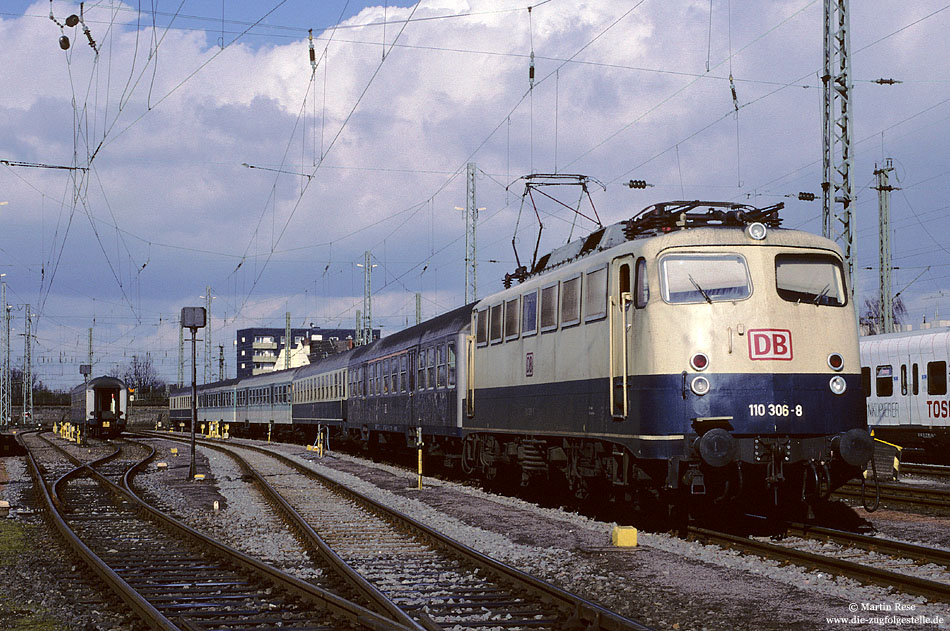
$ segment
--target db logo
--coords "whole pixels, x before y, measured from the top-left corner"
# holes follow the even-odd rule
[[[748,333],[749,345],[749,355],[751,360],[792,360],[792,353],[791,334],[789,330],[773,329],[750,329]]]

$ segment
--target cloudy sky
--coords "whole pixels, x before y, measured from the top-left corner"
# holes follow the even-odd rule
[[[799,191],[821,193],[821,132],[822,3],[817,0],[537,1],[535,5],[501,0],[429,0],[382,4],[336,0],[85,2],[81,24],[65,25],[77,3],[4,0],[0,8],[0,188],[0,266],[13,310],[13,364],[22,362],[25,305],[36,315],[35,369],[44,384],[65,388],[79,381],[92,327],[96,375],[148,352],[164,379],[177,379],[178,314],[182,306],[202,306],[211,286],[213,345],[223,344],[229,373],[234,374],[234,330],[251,326],[282,326],[289,310],[294,326],[352,327],[362,303],[364,251],[371,251],[374,324],[391,333],[414,321],[416,292],[426,318],[464,302],[464,220],[466,163],[477,166],[479,296],[498,290],[504,274],[515,267],[512,239],[520,213],[519,248],[530,257],[536,230],[531,207],[522,207],[523,174],[554,172],[590,175],[593,205],[604,224],[628,218],[653,202],[674,199],[733,200],[760,206],[786,201],[784,226],[821,233],[821,204],[794,199]],[[894,292],[901,291],[912,322],[950,319],[948,213],[950,161],[949,3],[925,0],[906,2],[853,1],[851,19],[859,301],[877,294],[878,228],[874,167],[893,158]],[[552,203],[544,207],[543,250],[558,246],[571,236],[571,212]],[[572,228],[575,238],[594,226],[581,217]],[[633,178],[655,185],[640,191],[622,185]],[[316,70],[311,66],[307,34],[312,28]],[[576,205],[577,191],[564,189],[562,199]],[[528,82],[533,52],[536,81]]]

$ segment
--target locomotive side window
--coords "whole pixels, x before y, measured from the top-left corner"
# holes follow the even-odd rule
[[[581,276],[578,276],[562,282],[562,292],[561,321],[562,327],[578,324],[580,321]]]
[[[907,372],[907,366],[902,364],[900,373],[901,393],[904,396],[906,396],[908,391]]]
[[[646,267],[646,260],[642,257],[637,260],[634,299],[634,304],[636,308],[641,309],[645,307],[649,300],[649,288]],[[629,291],[629,266],[623,266],[621,273],[626,271],[627,277],[627,289],[623,290],[623,284],[621,281],[621,291]]]
[[[485,346],[488,342],[488,309],[476,312],[476,341],[479,346]]]
[[[947,362],[943,361],[936,361],[934,362],[928,362],[927,369],[927,376],[928,382],[927,386],[928,394],[933,395],[946,395],[948,390],[947,385]]]
[[[778,254],[775,260],[777,292],[782,299],[790,302],[841,307],[845,305],[847,301],[843,274],[840,262],[834,256],[818,254]]]
[[[892,365],[883,365],[881,366],[877,366],[876,371],[875,389],[878,397],[887,397],[892,396],[893,392]]]
[[[542,289],[541,294],[541,320],[540,324],[542,332],[555,329],[557,326],[558,287],[556,283]]]
[[[918,364],[914,363],[912,367],[912,389],[913,395],[919,395],[919,369]]]
[[[503,332],[503,323],[502,304],[493,305],[490,310],[490,341],[492,344],[500,342],[502,340]]]
[[[753,293],[746,261],[740,254],[674,254],[665,256],[660,259],[660,275],[662,296],[665,301],[672,304],[712,303],[719,301],[734,301],[748,298]]]
[[[607,266],[601,268],[587,273],[586,276],[584,299],[584,309],[585,323],[602,318],[606,316],[607,276]]]
[[[537,291],[522,296],[522,332],[523,336],[534,335],[537,331]]]
[[[510,340],[517,339],[520,333],[519,326],[520,321],[519,302],[519,298],[517,297],[505,303],[505,339]]]

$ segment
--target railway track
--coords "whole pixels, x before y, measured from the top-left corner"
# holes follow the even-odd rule
[[[906,543],[829,529],[792,524],[788,528],[789,537],[775,543],[692,526],[688,527],[686,534],[688,538],[714,544],[786,563],[792,563],[806,568],[849,577],[865,584],[879,585],[939,602],[950,602],[950,552]],[[820,553],[802,549],[816,546],[807,540],[823,541]],[[890,565],[902,570],[886,569],[883,565]],[[829,548],[828,542],[835,544]]]
[[[376,590],[428,630],[451,629],[455,630],[495,628],[563,630],[567,629],[638,630],[646,627],[494,560],[448,538],[404,514],[398,513],[317,473],[291,458],[251,445],[202,441],[202,445],[231,454],[273,504],[277,506],[298,531],[307,533],[312,549],[323,554],[355,585],[365,583],[363,590]],[[154,434],[153,438],[169,439],[168,434]]]
[[[901,473],[907,474],[927,476],[931,476],[939,478],[950,478],[950,466],[946,465],[921,464],[917,463],[905,463],[900,464]]]
[[[904,484],[894,483],[880,483],[880,500],[882,504],[889,504],[943,511],[950,511],[950,489],[916,487]],[[862,496],[861,484],[849,483],[835,490],[834,495],[860,500]],[[875,487],[873,483],[865,484],[864,496],[869,503],[875,501]]]
[[[43,437],[29,433],[20,439],[28,451],[27,461],[48,517],[66,543],[131,610],[153,629],[190,631],[226,628],[255,629],[294,628],[347,631],[351,630],[404,631],[409,628],[268,566],[204,536],[141,502],[127,487],[134,470],[148,462],[155,450],[125,444],[99,460],[83,462]],[[109,479],[122,478],[122,487]]]

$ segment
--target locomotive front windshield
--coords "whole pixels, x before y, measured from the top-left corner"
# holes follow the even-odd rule
[[[728,253],[706,254],[685,254],[665,255],[660,261],[660,275],[662,296],[665,301],[672,304],[679,304],[741,300],[749,297],[753,291],[746,261],[741,255]]]
[[[778,254],[775,261],[777,292],[782,299],[790,302],[832,306],[844,306],[847,299],[841,265],[837,259],[829,255],[819,254]]]

